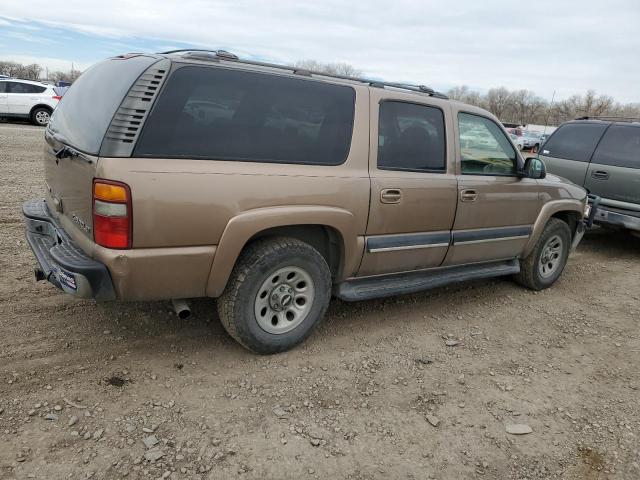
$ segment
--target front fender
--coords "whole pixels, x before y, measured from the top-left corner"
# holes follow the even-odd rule
[[[560,212],[573,212],[578,214],[581,219],[584,212],[584,201],[576,199],[562,199],[550,201],[544,204],[534,224],[531,236],[523,252],[523,258],[525,258],[532,252],[542,233],[547,223],[552,216]]]
[[[364,247],[364,243],[356,229],[356,222],[353,214],[346,210],[334,207],[316,206],[280,206],[262,208],[246,211],[232,218],[228,223],[218,244],[209,276],[205,294],[211,297],[217,297],[221,295],[225,288],[232,270],[240,253],[248,241],[257,234],[265,230],[276,227],[299,225],[318,225],[331,227],[338,231],[342,237],[344,258],[342,271],[340,277],[350,276],[355,273],[359,265]]]

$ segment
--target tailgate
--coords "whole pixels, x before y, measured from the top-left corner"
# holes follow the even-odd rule
[[[66,146],[55,138],[53,134],[48,131],[45,135],[44,159],[46,188],[48,192],[46,200],[50,211],[57,218],[64,216],[71,220],[76,227],[77,232],[92,239],[92,185],[97,165],[97,157],[85,154]],[[70,236],[75,237],[75,232],[69,231]]]

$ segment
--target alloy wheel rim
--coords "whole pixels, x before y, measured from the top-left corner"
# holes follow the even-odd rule
[[[278,335],[286,333],[294,329],[302,323],[310,312],[315,296],[315,287],[312,279],[308,272],[300,267],[288,266],[269,274],[258,290],[254,301],[254,312],[258,324],[265,332]]]
[[[37,123],[41,124],[42,125],[47,124],[49,121],[50,116],[47,112],[43,111],[38,111],[35,116]]]
[[[558,269],[562,261],[563,249],[563,241],[561,237],[557,235],[554,235],[546,242],[542,250],[539,263],[539,273],[543,278],[547,278],[553,275]]]

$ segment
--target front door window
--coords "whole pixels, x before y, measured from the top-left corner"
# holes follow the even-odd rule
[[[458,117],[461,154],[461,174],[482,175],[515,176],[517,172],[517,155],[514,147],[498,125],[490,119],[476,115],[465,113],[459,113]]]

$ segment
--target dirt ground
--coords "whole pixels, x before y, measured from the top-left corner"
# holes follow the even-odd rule
[[[228,337],[218,320],[213,299],[193,301],[194,316],[186,321],[177,319],[166,303],[101,304],[77,300],[33,279],[33,257],[24,239],[19,205],[43,192],[42,128],[4,123],[0,127],[0,479],[128,478],[213,479],[241,478],[252,479],[579,479],[640,478],[640,240],[623,233],[591,232],[572,256],[560,281],[552,289],[534,294],[505,279],[468,283],[415,295],[365,303],[332,302],[326,321],[305,344],[288,353],[268,357],[251,354]],[[512,424],[528,424],[533,433],[512,436],[505,429]]]

